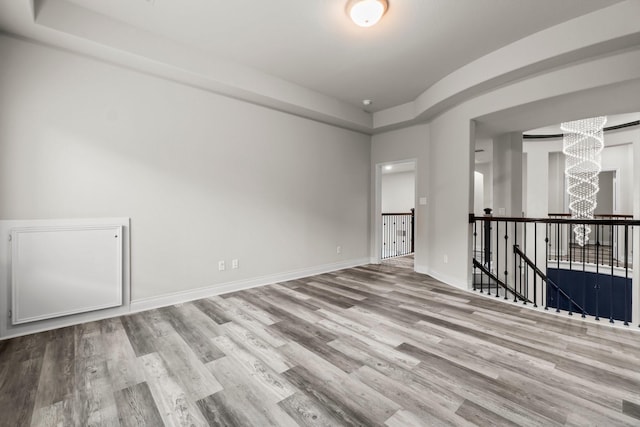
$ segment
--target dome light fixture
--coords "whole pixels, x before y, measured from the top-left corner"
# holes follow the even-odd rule
[[[375,25],[382,17],[388,8],[388,4],[387,0],[350,0],[347,4],[347,12],[355,24],[362,27],[369,27]]]

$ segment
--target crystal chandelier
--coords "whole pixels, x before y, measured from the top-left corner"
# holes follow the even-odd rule
[[[601,170],[601,153],[604,147],[603,129],[607,120],[606,116],[602,116],[562,123],[561,128],[563,132],[563,152],[566,156],[565,165],[565,174],[568,180],[567,192],[569,196],[569,206],[573,219],[592,219],[596,205],[596,196],[599,190],[599,184],[598,175]],[[576,240],[580,246],[584,246],[588,241],[591,230],[588,225],[575,225],[573,229]]]

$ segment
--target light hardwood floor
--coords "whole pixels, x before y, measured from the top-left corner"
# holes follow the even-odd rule
[[[143,426],[298,426],[526,425],[545,426],[561,425],[592,426],[640,425],[640,333],[547,315],[448,287],[431,278],[399,266],[371,265],[307,278],[121,317],[0,342],[0,426]]]

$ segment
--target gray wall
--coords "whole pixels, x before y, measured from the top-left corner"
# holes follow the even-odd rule
[[[0,219],[29,219],[131,217],[131,246],[132,296],[134,300],[219,284],[342,263],[367,261],[369,253],[370,136],[360,134],[227,98],[59,50],[0,36]],[[218,272],[218,260],[240,260],[240,269]]]
[[[374,135],[371,144],[371,155],[372,177],[371,198],[373,205],[371,220],[372,227],[371,232],[372,251],[370,256],[375,259],[380,253],[379,237],[378,232],[381,226],[379,220],[381,211],[380,188],[380,171],[375,172],[381,163],[399,162],[409,160],[415,160],[416,168],[415,241],[415,271],[426,272],[429,245],[427,232],[429,219],[427,215],[427,210],[429,203],[428,197],[429,151],[429,125],[417,125]],[[419,198],[427,198],[427,204],[422,206],[419,202]]]

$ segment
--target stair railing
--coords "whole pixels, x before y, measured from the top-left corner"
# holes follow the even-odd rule
[[[633,283],[633,240],[634,229],[640,226],[640,220],[634,220],[625,215],[613,216],[609,215],[593,220],[573,219],[564,217],[542,218],[501,217],[489,215],[477,216],[470,214],[473,251],[472,261],[473,277],[472,290],[526,304],[541,305],[546,309],[554,307],[556,312],[565,311],[570,315],[580,313],[582,317],[592,316],[599,321],[601,316],[609,319],[610,324],[619,319],[627,326],[633,320],[640,324],[640,310],[632,310],[632,301],[638,285]],[[569,238],[562,237],[571,235],[575,225],[592,227],[589,245],[579,247]]]

